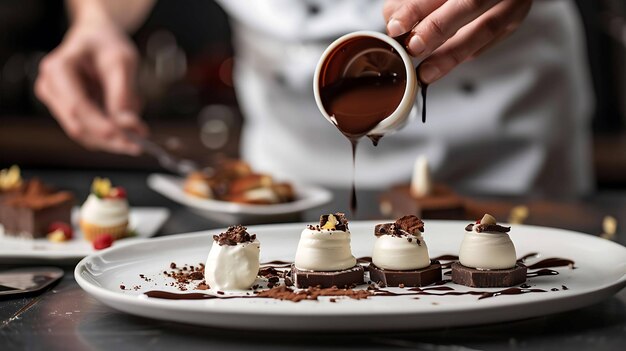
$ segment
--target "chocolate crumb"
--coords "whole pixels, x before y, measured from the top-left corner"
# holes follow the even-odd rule
[[[271,289],[255,292],[256,296],[262,298],[269,298],[281,300],[286,300],[294,302],[299,302],[303,300],[318,300],[318,296],[345,296],[357,300],[364,299],[374,294],[365,290],[342,289],[334,288],[323,288],[313,287],[296,291],[284,285],[280,285]]]
[[[232,246],[236,245],[240,243],[253,242],[256,238],[256,234],[251,235],[247,232],[247,228],[241,225],[232,226],[228,228],[227,227],[227,231],[218,235],[213,235],[213,239],[221,246],[226,245]]]
[[[562,286],[562,290],[569,290],[569,288],[567,286],[563,285]]]
[[[177,267],[176,263],[172,262],[171,264],[170,262],[170,267],[171,269],[175,269]]]
[[[197,285],[196,289],[199,290],[207,290],[209,289],[209,285],[204,282],[205,281],[201,282],[201,283]]]
[[[330,300],[329,298],[329,302],[334,303],[336,302],[336,299],[335,298],[331,298]]]
[[[222,291],[217,291],[217,294],[222,295],[226,294]]]
[[[120,285],[120,289],[123,290],[125,290],[125,285]]]

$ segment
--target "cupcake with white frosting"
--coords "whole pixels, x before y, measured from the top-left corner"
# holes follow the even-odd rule
[[[376,240],[373,251],[372,262],[369,267],[370,276],[371,280],[381,285],[392,286],[422,286],[431,284],[441,279],[441,265],[436,261],[431,261],[426,243],[422,235],[424,228],[424,223],[417,217],[413,215],[401,217],[392,223],[378,224],[375,229]]]
[[[319,225],[308,225],[301,234],[292,271],[293,282],[299,287],[319,286],[324,287],[344,287],[356,285],[363,283],[363,267],[357,264],[356,259],[352,254],[350,245],[351,237],[346,216],[342,213],[321,215]]]
[[[86,240],[93,241],[99,234],[109,234],[115,239],[123,238],[128,234],[129,214],[129,206],[125,189],[121,187],[113,187],[108,179],[104,178],[95,178],[92,184],[91,192],[80,210],[80,227]]]
[[[213,244],[208,256],[205,268],[205,279],[211,288],[217,290],[242,290],[249,289],[255,282],[259,269],[260,244],[255,234],[249,234],[246,227],[238,225],[229,227],[226,232],[213,236]]]

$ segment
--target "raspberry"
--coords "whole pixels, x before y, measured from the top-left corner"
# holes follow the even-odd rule
[[[65,240],[71,240],[73,237],[73,231],[72,227],[68,224],[64,222],[58,221],[54,222],[52,222],[48,227],[48,233],[51,233],[57,231],[62,231],[65,237]]]
[[[113,236],[110,234],[99,234],[95,239],[93,242],[93,246],[95,250],[101,250],[109,247],[113,244],[114,240]]]
[[[122,187],[114,187],[110,192],[108,197],[112,198],[116,198],[123,199],[127,197],[127,195],[126,190]]]

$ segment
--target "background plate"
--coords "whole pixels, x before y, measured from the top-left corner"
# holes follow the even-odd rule
[[[35,240],[15,238],[5,235],[0,235],[0,263],[20,263],[24,262],[33,263],[38,261],[63,260],[72,260],[76,261],[96,251],[90,242],[83,239],[82,234],[78,226],[79,209],[75,207],[72,212],[72,219],[74,230],[74,237],[71,241],[60,243],[53,243],[44,238]],[[131,207],[129,222],[129,227],[137,233],[137,237],[123,239],[114,243],[115,246],[122,246],[133,242],[141,238],[146,238],[154,236],[168,218],[170,213],[168,209],[159,207]]]
[[[618,244],[585,234],[550,228],[515,225],[511,234],[519,256],[532,252],[541,253],[538,259],[556,256],[573,259],[578,269],[558,268],[560,275],[532,278],[528,284],[549,292],[502,296],[480,300],[475,296],[420,296],[419,300],[412,297],[374,297],[359,301],[339,298],[336,303],[330,303],[326,297],[316,301],[293,302],[264,299],[192,300],[176,301],[149,298],[141,293],[148,290],[166,290],[176,292],[175,288],[166,286],[167,279],[160,273],[169,267],[170,262],[194,264],[205,261],[210,247],[212,231],[142,241],[96,253],[82,260],[75,269],[75,278],[82,288],[102,302],[118,310],[146,317],[211,326],[234,328],[287,330],[326,330],[330,331],[419,329],[471,325],[515,320],[574,309],[595,303],[614,294],[626,285],[626,248]],[[261,244],[261,260],[293,260],[300,233],[306,224],[283,224],[250,227],[249,232],[257,233]],[[456,253],[463,236],[466,222],[452,221],[427,221],[425,236],[431,256]],[[377,222],[355,222],[350,223],[353,253],[357,256],[370,256],[374,240],[373,227]],[[140,278],[139,273],[153,280],[148,283]],[[120,290],[120,284],[138,289]],[[449,284],[459,290],[469,290],[470,288]],[[561,285],[566,285],[570,290],[562,290]],[[479,289],[491,292],[498,289]],[[548,291],[556,287],[560,291]]]
[[[269,205],[258,205],[240,204],[231,202],[199,198],[186,194],[183,190],[183,179],[177,176],[162,174],[151,174],[148,178],[149,187],[170,199],[186,206],[195,212],[207,218],[223,223],[252,223],[285,222],[292,221],[300,213],[329,203],[332,199],[332,192],[317,186],[293,183],[297,199],[289,203]]]

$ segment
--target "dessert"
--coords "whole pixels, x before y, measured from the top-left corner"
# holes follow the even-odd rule
[[[265,174],[254,173],[248,164],[242,161],[228,161],[221,164],[211,176],[203,172],[194,172],[187,176],[184,185],[184,190],[187,194],[198,197],[208,199],[213,199],[238,203],[263,205],[290,202],[295,199],[294,190],[290,184],[277,182],[270,176]]]
[[[391,286],[408,286],[412,287],[429,285],[442,279],[442,268],[438,261],[430,261],[427,246],[422,236],[424,224],[420,219],[412,215],[401,217],[393,223],[378,224],[375,229],[376,240],[370,265],[369,264],[370,279],[380,285]]]
[[[452,281],[458,284],[474,287],[506,287],[520,284],[526,281],[527,267],[521,263],[517,262],[515,247],[508,234],[511,228],[498,225],[495,218],[489,214],[485,214],[482,219],[465,227],[466,233],[462,242],[459,255],[459,262],[452,263]]]
[[[4,229],[4,233],[11,236],[27,238],[38,238],[45,237],[52,222],[59,222],[70,223],[72,207],[74,203],[74,196],[68,191],[57,191],[45,185],[38,179],[23,181],[18,168],[15,166],[0,172],[0,223]]]
[[[127,200],[126,191],[121,187],[113,187],[109,179],[103,178],[95,178],[92,184],[91,192],[80,210],[80,227],[86,240],[93,242],[99,234],[109,234],[115,239],[119,239],[124,237],[128,234],[129,214],[129,205]]]
[[[428,162],[426,158],[422,156],[416,160],[413,175],[410,185],[398,185],[393,187],[382,195],[380,201],[380,210],[384,215],[396,217],[407,213],[414,214],[421,218],[434,219],[446,219],[463,218],[465,212],[463,199],[449,188],[443,184],[433,182],[432,176]]]
[[[311,225],[304,229],[301,235],[296,254],[295,262],[291,267],[292,282],[299,288],[317,287],[326,288],[334,286],[341,288],[355,286],[363,283],[364,268],[357,263],[355,258],[352,254],[350,244],[350,233],[347,219],[343,213],[321,215],[319,224],[315,226]]]
[[[259,261],[260,245],[255,234],[249,234],[246,227],[238,225],[229,227],[226,232],[213,236],[214,241],[205,266],[204,273],[206,281],[211,288],[218,290],[240,290],[249,289],[255,282],[260,265]]]

